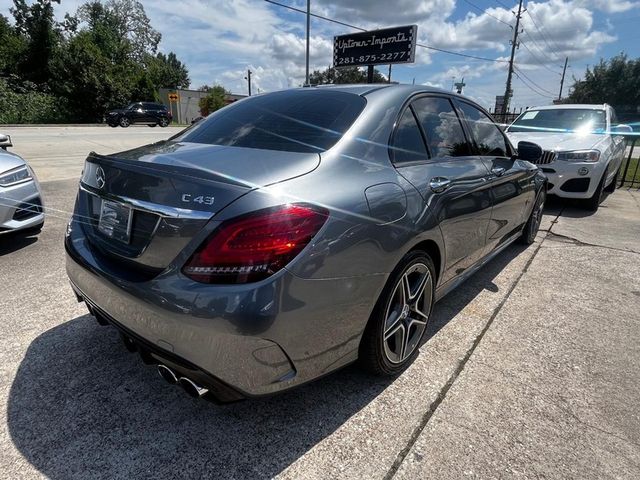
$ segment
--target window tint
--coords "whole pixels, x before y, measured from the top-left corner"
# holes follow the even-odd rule
[[[470,154],[468,145],[463,132],[461,125],[450,101],[446,98],[434,97],[428,97],[426,98],[420,98],[413,102],[413,106],[417,117],[424,130],[427,140],[428,149],[432,157],[463,156]]]
[[[469,126],[474,141],[480,155],[487,156],[508,156],[508,150],[504,136],[498,126],[494,123],[492,119],[475,107],[464,102],[460,102],[460,107]]]
[[[410,108],[407,108],[399,120],[393,137],[392,152],[393,160],[396,165],[418,161],[423,161],[428,158],[426,148],[418,126],[414,116]]]
[[[322,152],[332,147],[342,136],[353,123],[366,105],[365,99],[358,95],[344,92],[318,89],[277,92],[253,97],[230,105],[219,110],[180,135],[176,140],[190,142],[273,150],[301,152]]]

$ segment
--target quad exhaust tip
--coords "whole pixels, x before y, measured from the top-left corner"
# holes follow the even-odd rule
[[[194,398],[199,398],[205,395],[209,390],[203,387],[202,387],[191,380],[185,377],[180,377],[178,381],[182,387],[188,395]]]
[[[170,384],[174,385],[178,383],[178,379],[174,372],[171,369],[164,365],[160,364],[157,368],[159,375],[166,381]]]
[[[157,368],[159,375],[170,384],[174,385],[179,384],[190,397],[195,398],[199,398],[207,394],[209,390],[203,387],[186,377],[177,377],[173,370],[163,364],[159,364]]]

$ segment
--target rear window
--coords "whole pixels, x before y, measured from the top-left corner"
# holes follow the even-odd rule
[[[344,92],[313,89],[277,92],[255,97],[224,107],[175,138],[179,141],[282,151],[303,152],[322,152],[332,147],[350,127],[362,111],[366,104],[366,100],[358,95]]]

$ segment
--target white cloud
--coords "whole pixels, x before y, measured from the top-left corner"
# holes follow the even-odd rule
[[[627,11],[636,8],[640,8],[640,2],[634,2],[626,0],[577,0],[575,3],[582,6],[599,10],[609,13],[618,13]]]

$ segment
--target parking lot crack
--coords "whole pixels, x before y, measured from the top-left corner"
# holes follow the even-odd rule
[[[458,363],[454,371],[441,389],[436,398],[422,416],[407,442],[399,453],[385,476],[385,480],[389,480],[393,478],[418,439],[439,407],[445,399],[449,391],[464,369],[476,349],[517,286],[522,278],[527,272],[533,261],[536,257],[546,238],[546,235],[535,248],[535,250],[503,298],[493,311],[491,316],[479,334],[477,335],[472,344],[463,357]]]
[[[616,251],[627,253],[640,254],[639,252],[629,249],[613,247],[605,245],[598,244],[586,242],[574,237],[569,236],[549,231],[548,236],[549,240],[552,241],[564,243],[570,243],[574,245],[580,246],[601,248]]]

